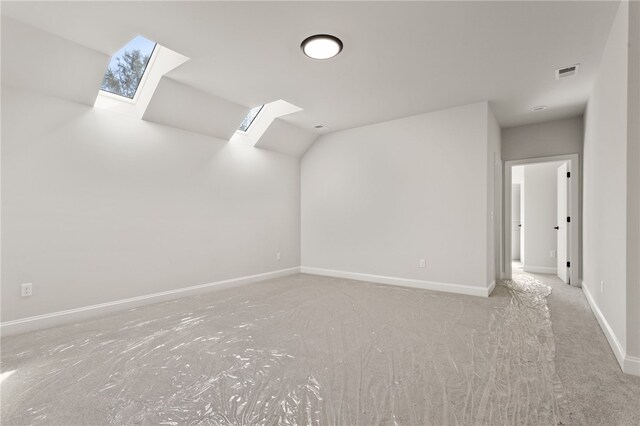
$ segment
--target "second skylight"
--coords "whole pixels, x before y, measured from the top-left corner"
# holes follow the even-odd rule
[[[263,105],[252,108],[245,117],[239,127],[239,130],[245,132],[248,130],[251,125],[262,109],[264,105]]]

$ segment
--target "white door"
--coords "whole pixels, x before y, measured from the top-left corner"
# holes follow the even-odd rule
[[[525,213],[525,184],[523,181],[520,185],[520,227],[519,225],[520,231],[520,262],[523,266],[526,262],[525,255],[526,257],[525,248],[525,236],[524,229],[526,225],[525,220],[526,222]]]
[[[519,184],[513,184],[512,189],[512,213],[511,217],[512,221],[512,245],[511,243],[512,251],[512,260],[521,261],[521,218],[520,214],[521,206],[521,190]]]
[[[557,275],[564,283],[569,283],[569,267],[567,266],[569,245],[569,226],[568,219],[569,215],[568,206],[568,193],[569,179],[567,175],[569,165],[565,162],[557,169],[557,224],[556,228],[557,232]]]

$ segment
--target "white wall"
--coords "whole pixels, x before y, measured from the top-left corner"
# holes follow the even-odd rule
[[[628,104],[627,165],[628,169],[627,186],[628,207],[627,224],[627,322],[630,326],[627,335],[627,353],[640,359],[640,9],[640,2],[635,1],[629,4],[629,46],[628,69]]]
[[[300,169],[298,159],[148,122],[88,106],[9,87],[2,86],[2,322],[6,321],[226,279],[298,266],[300,262]],[[34,296],[21,299],[19,284],[33,282]],[[276,251],[282,252],[282,261],[276,261]]]
[[[557,270],[557,259],[550,256],[550,251],[557,251],[557,232],[554,228],[557,224],[557,170],[561,163],[554,162],[550,163],[524,165],[524,186],[523,231],[525,235],[525,257],[524,270],[528,272],[534,272],[555,274]]]
[[[582,158],[583,146],[583,134],[584,128],[583,116],[576,117],[502,129],[502,157],[504,161],[560,155],[573,154],[578,153]]]
[[[320,137],[302,158],[302,266],[306,267],[467,286],[484,290],[494,278],[489,275],[493,259],[487,249],[493,245],[489,242],[490,200],[488,190],[490,157],[488,137],[489,111],[486,102],[376,124],[330,134]],[[426,259],[426,269],[418,267],[420,258]]]
[[[637,204],[640,194],[629,185],[629,180],[636,176],[628,167],[638,168],[637,157],[629,158],[629,152],[637,152],[638,140],[628,133],[629,123],[637,123],[637,109],[629,108],[628,95],[631,86],[629,80],[637,84],[638,74],[629,74],[629,43],[638,50],[638,39],[630,39],[629,2],[621,2],[602,59],[598,77],[588,104],[585,116],[584,175],[584,280],[583,284],[620,363],[628,371],[630,367],[624,355],[639,355],[636,336],[640,331],[640,324],[634,320],[638,304],[637,300],[627,301],[627,294],[637,294],[638,281],[627,275],[627,266],[638,262],[637,244],[638,234],[630,226],[637,218],[633,206]],[[639,25],[636,18],[632,21],[631,31]],[[635,367],[640,375],[640,360],[636,360]],[[628,336],[636,343],[627,347]]]
[[[488,190],[487,195],[487,207],[489,211],[487,226],[487,250],[488,256],[487,263],[487,282],[490,283],[497,278],[503,270],[502,265],[502,246],[500,243],[502,239],[502,171],[501,148],[501,129],[491,109],[492,108],[488,108],[487,117],[487,136],[488,140],[487,161],[487,186]]]
[[[583,220],[584,240],[584,283],[624,348],[626,340],[626,199],[627,96],[627,63],[628,3],[622,2],[603,54],[599,74],[587,107],[585,125],[584,192],[584,216]],[[604,293],[600,289],[600,280],[604,281]]]

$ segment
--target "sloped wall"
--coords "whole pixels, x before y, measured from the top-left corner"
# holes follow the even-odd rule
[[[300,155],[315,138],[315,134],[285,123],[271,131],[264,150],[228,142],[248,108],[165,77],[154,95],[143,119],[93,107],[110,56],[3,16],[2,31],[2,323],[180,289],[187,287],[299,267],[300,259]],[[33,283],[33,297],[20,298],[20,283]]]
[[[2,85],[21,88],[92,106],[94,103],[107,66],[110,60],[109,56],[6,17],[2,16],[1,20],[2,38]]]
[[[274,151],[297,157],[301,157],[309,148],[318,137],[318,134],[298,127],[281,119],[275,119],[260,139],[256,146],[260,148]]]
[[[200,133],[222,139],[229,140],[236,130],[249,109],[228,101],[203,92],[169,78],[165,77],[160,82],[143,116],[144,120],[150,121],[182,129]]]
[[[2,86],[2,322],[227,279],[299,266],[300,223],[299,159],[153,123],[28,91]],[[33,297],[20,298],[20,283],[33,283]]]

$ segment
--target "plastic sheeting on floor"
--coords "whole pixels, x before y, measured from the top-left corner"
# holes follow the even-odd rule
[[[525,275],[499,285],[489,299],[305,275],[292,276],[132,310],[88,322],[2,339],[2,372],[14,372],[2,382],[2,424],[170,424],[297,425],[458,424],[555,424],[561,422],[565,408],[562,388],[554,368],[554,341],[546,300],[551,288]]]

